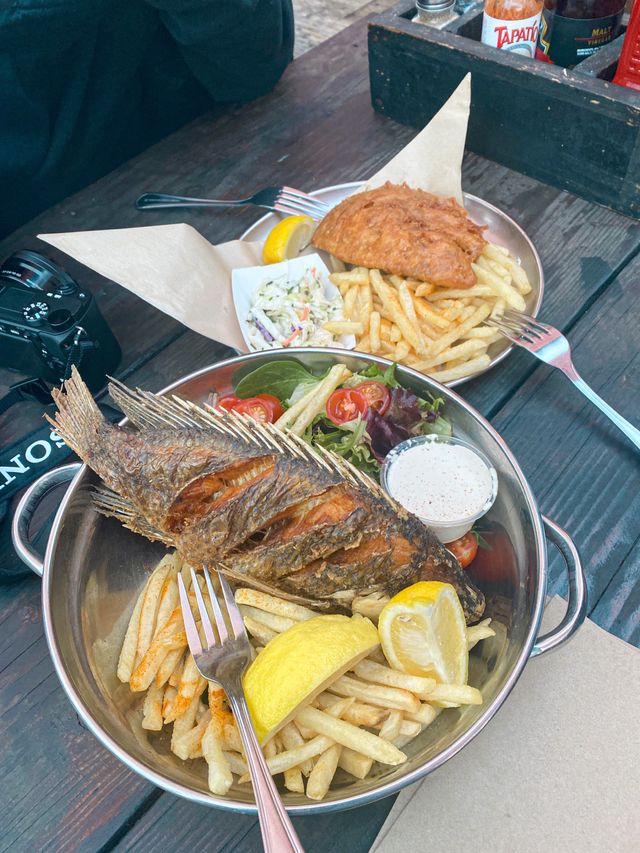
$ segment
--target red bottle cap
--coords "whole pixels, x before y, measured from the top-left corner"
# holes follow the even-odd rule
[[[629,24],[624,39],[622,50],[613,82],[620,85],[635,89],[640,91],[640,0],[635,0],[631,13]]]

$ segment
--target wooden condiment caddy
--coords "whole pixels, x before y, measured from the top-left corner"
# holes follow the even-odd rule
[[[621,48],[622,36],[569,71],[507,51],[501,51],[481,43],[482,7],[475,7],[442,30],[411,22],[416,7],[407,0],[371,20],[369,26],[369,61],[372,104],[376,110],[401,123],[422,128],[439,109],[467,72],[472,72],[472,102],[467,147],[473,151],[547,183],[640,219],[640,93],[611,83]]]

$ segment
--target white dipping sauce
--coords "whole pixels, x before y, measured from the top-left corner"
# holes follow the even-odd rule
[[[434,441],[414,445],[401,452],[390,466],[387,475],[387,487],[393,497],[408,510],[422,519],[432,522],[453,522],[480,515],[493,493],[493,483],[491,473],[484,461],[473,451],[463,446]]]

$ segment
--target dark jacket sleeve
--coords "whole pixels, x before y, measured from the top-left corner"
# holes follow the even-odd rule
[[[275,84],[292,58],[294,34],[292,0],[145,0],[148,4],[159,11],[163,22],[177,43],[188,66],[199,81],[216,101],[251,100],[269,91]]]

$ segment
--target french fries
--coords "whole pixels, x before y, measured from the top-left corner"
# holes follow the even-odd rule
[[[146,590],[146,583],[139,595],[133,610],[127,629],[121,650],[117,667],[117,676],[120,681],[124,683],[129,683],[135,664],[138,630],[141,612]]]
[[[395,767],[407,760],[402,748],[428,727],[445,708],[482,703],[481,693],[473,686],[440,684],[432,678],[415,676],[392,669],[379,647],[366,658],[353,664],[349,672],[324,685],[324,690],[304,705],[262,747],[271,774],[282,775],[286,790],[320,801],[328,792],[338,768],[356,779],[366,778],[375,762]],[[205,759],[210,791],[222,797],[235,784],[250,782],[241,735],[221,687],[202,678],[187,647],[181,612],[173,593],[178,571],[190,582],[191,574],[176,554],[170,554],[153,570],[136,601],[125,635],[117,669],[118,677],[134,692],[145,692],[141,701],[141,727],[150,733],[162,731],[165,725],[172,725],[170,749],[181,760]],[[239,588],[234,594],[257,653],[268,642],[297,623],[318,615],[311,609],[256,590]],[[488,619],[467,629],[468,648],[495,634]],[[406,282],[402,299],[413,298],[420,284]],[[207,609],[211,607],[205,584],[200,586]],[[393,325],[380,323],[380,333],[391,334]],[[192,588],[188,592],[193,606],[195,594]]]
[[[436,681],[432,678],[428,678],[410,675],[394,670],[389,667],[370,660],[363,660],[354,666],[354,673],[361,679],[383,685],[398,688],[412,692],[419,698],[427,698],[436,686]]]
[[[472,267],[478,283],[469,288],[447,288],[394,275],[385,275],[381,270],[358,268],[332,274],[330,278],[339,288],[343,297],[346,323],[339,323],[339,332],[356,334],[356,349],[384,356],[412,367],[446,383],[484,370],[490,362],[489,347],[502,338],[491,326],[482,325],[488,318],[500,316],[508,307],[526,311],[525,296],[532,291],[525,271],[506,249],[488,242]]]
[[[469,651],[480,641],[495,636],[495,631],[490,626],[491,619],[485,619],[476,625],[472,626],[467,629],[467,645]]]
[[[413,711],[418,709],[419,701],[417,697],[405,690],[365,682],[346,676],[342,676],[330,685],[330,691],[342,696],[352,696],[372,705],[376,705],[390,709]]]
[[[278,428],[288,427],[293,434],[302,435],[317,415],[324,411],[327,400],[334,390],[351,376],[351,372],[342,364],[335,364],[325,378],[312,391],[312,396],[305,406],[301,408],[295,420],[291,423],[291,415],[297,404],[288,409],[275,424]],[[308,394],[299,402],[307,401]]]
[[[145,697],[143,708],[143,713],[142,728],[153,731],[159,731],[163,728],[162,706],[162,702],[164,694],[164,688],[152,683],[149,688]]]
[[[233,775],[227,759],[222,749],[221,740],[217,732],[214,721],[210,720],[202,738],[202,752],[208,766],[208,785],[213,794],[225,795],[233,783]]]
[[[284,600],[256,590],[245,588],[240,588],[235,593],[235,600],[240,605],[248,605],[267,613],[271,613],[295,621],[299,621],[311,618],[317,614],[309,608]]]
[[[334,742],[338,743],[384,764],[395,765],[403,763],[407,756],[398,749],[378,736],[318,709],[309,706],[298,711],[295,718],[304,725],[323,734]]]
[[[356,334],[361,335],[364,331],[363,323],[354,321],[342,320],[336,320],[332,321],[328,321],[321,327],[326,331],[334,335],[347,335]]]
[[[319,756],[309,776],[306,788],[306,796],[317,801],[323,799],[328,790],[338,765],[343,748],[340,744],[336,743]]]
[[[284,631],[295,624],[295,620],[273,613],[264,611],[250,605],[238,605],[243,616],[248,617],[255,621],[262,623],[268,628],[277,633]]]

